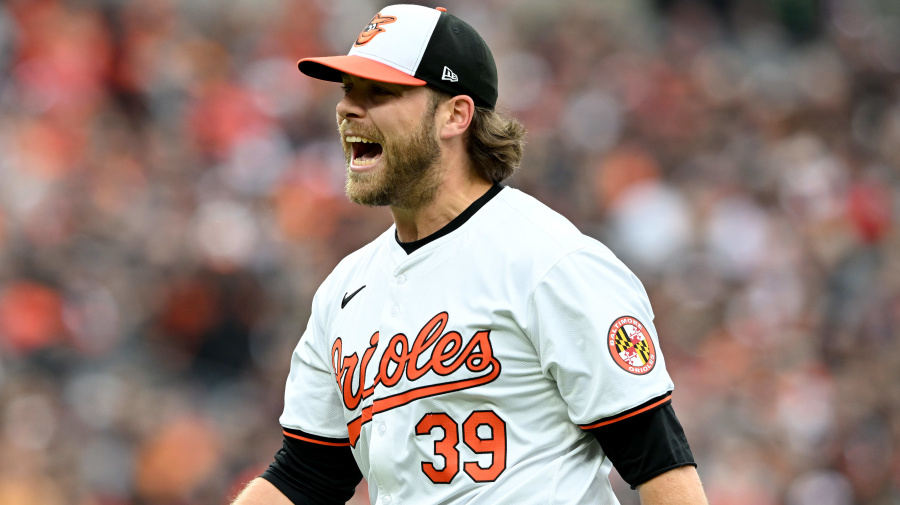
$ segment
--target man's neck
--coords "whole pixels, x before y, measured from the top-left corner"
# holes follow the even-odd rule
[[[443,181],[435,199],[425,206],[417,209],[406,209],[391,207],[393,218],[396,225],[398,238],[402,242],[410,242],[422,239],[436,232],[449,223],[492,187],[492,183],[478,177],[466,177],[457,179],[447,178]]]

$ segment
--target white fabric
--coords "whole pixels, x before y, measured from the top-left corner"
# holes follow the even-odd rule
[[[380,26],[384,31],[374,36],[364,45],[358,46],[354,43],[347,55],[359,55],[385,64],[411,75],[415,75],[440,14],[439,10],[413,5],[391,5],[379,11],[379,15],[395,17],[395,21]]]
[[[393,227],[365,247],[344,259],[320,287],[315,299],[311,321],[293,356],[282,425],[322,436],[347,438],[348,429],[366,408],[376,412],[362,427],[352,453],[368,482],[372,504],[617,504],[608,480],[611,465],[592,435],[578,426],[616,415],[673,389],[659,345],[648,298],[638,279],[602,244],[581,234],[570,222],[529,196],[506,187],[461,227],[407,255],[395,241]],[[651,371],[642,375],[629,373],[614,361],[607,336],[611,325],[625,315],[644,324],[655,348],[656,362]],[[423,470],[423,462],[444,469],[444,457],[435,454],[436,443],[450,435],[437,428],[418,436],[415,429],[429,414],[448,417],[458,425],[458,472],[449,483],[435,484]],[[506,465],[492,482],[477,482],[466,470],[478,471],[470,462],[496,471],[493,454],[476,454],[468,441],[491,438],[488,426],[464,428],[473,415],[502,419],[506,435],[494,446],[505,450]],[[365,371],[364,387],[373,393],[352,410],[346,408],[338,382],[344,365],[363,360],[375,332],[379,336]],[[428,347],[401,377],[394,362],[380,375],[378,367],[391,339],[399,346],[405,339],[410,349],[430,338]],[[464,348],[476,339],[481,343],[467,364],[443,376],[424,367],[436,351],[445,357],[431,362],[452,366],[460,349],[444,345],[455,338]],[[428,386],[452,388],[489,379],[485,384],[420,398],[389,410],[377,411],[396,402],[396,395],[422,393]],[[400,378],[392,387],[373,382],[387,376]],[[359,369],[357,365],[349,394],[358,391]],[[429,331],[421,331],[431,320],[446,321]],[[361,290],[341,308],[343,298],[363,286]],[[341,352],[332,353],[338,338]],[[419,368],[422,377],[409,378]]]

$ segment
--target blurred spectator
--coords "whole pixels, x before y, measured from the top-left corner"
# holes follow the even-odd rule
[[[305,327],[313,292],[335,263],[390,225],[389,214],[356,208],[343,197],[344,161],[331,120],[338,87],[301,78],[293,65],[302,56],[331,53],[383,2],[272,0],[228,2],[11,0],[0,6],[0,504],[55,505],[220,504],[265,468],[280,444],[279,414],[291,351]],[[488,36],[500,68],[500,105],[522,119],[530,130],[524,166],[510,183],[539,197],[605,243],[639,274],[651,296],[670,371],[678,387],[674,398],[712,502],[721,505],[882,505],[900,497],[900,397],[893,386],[900,372],[900,203],[900,5],[876,0],[644,0],[528,2],[461,0],[450,7]],[[622,503],[637,504],[636,495],[614,477]],[[364,482],[352,503],[368,504]]]

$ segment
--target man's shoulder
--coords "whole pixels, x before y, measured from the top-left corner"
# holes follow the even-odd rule
[[[532,196],[513,188],[506,188],[500,195],[504,208],[499,210],[503,225],[498,227],[498,239],[506,243],[513,243],[533,253],[540,251],[553,255],[563,255],[587,247],[598,247],[605,248],[599,241],[583,233],[567,218]]]
[[[343,289],[348,279],[362,271],[369,269],[376,265],[384,254],[389,254],[388,241],[393,239],[394,227],[392,226],[370,242],[341,259],[331,272],[322,283],[317,292],[320,293]]]
[[[361,264],[375,261],[384,254],[388,254],[390,241],[394,240],[395,232],[395,227],[391,226],[369,242],[363,246],[344,257],[335,268],[334,272],[346,270],[351,270]]]

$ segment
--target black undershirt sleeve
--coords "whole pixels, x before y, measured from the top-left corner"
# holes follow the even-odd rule
[[[692,453],[681,425],[676,416],[669,400],[647,411],[640,411],[645,406],[639,406],[632,410],[638,413],[629,417],[618,416],[620,420],[588,430],[594,435],[622,478],[634,489],[641,484],[670,470],[687,465],[696,466]],[[659,397],[643,404],[652,405],[665,397]]]
[[[353,496],[356,487],[363,477],[353,457],[348,440],[336,440],[326,439],[295,430],[286,430],[282,447],[276,454],[274,460],[261,477],[271,483],[296,505],[343,505]],[[290,436],[287,432],[308,439],[303,440]],[[347,445],[325,445],[325,444],[345,444]]]

